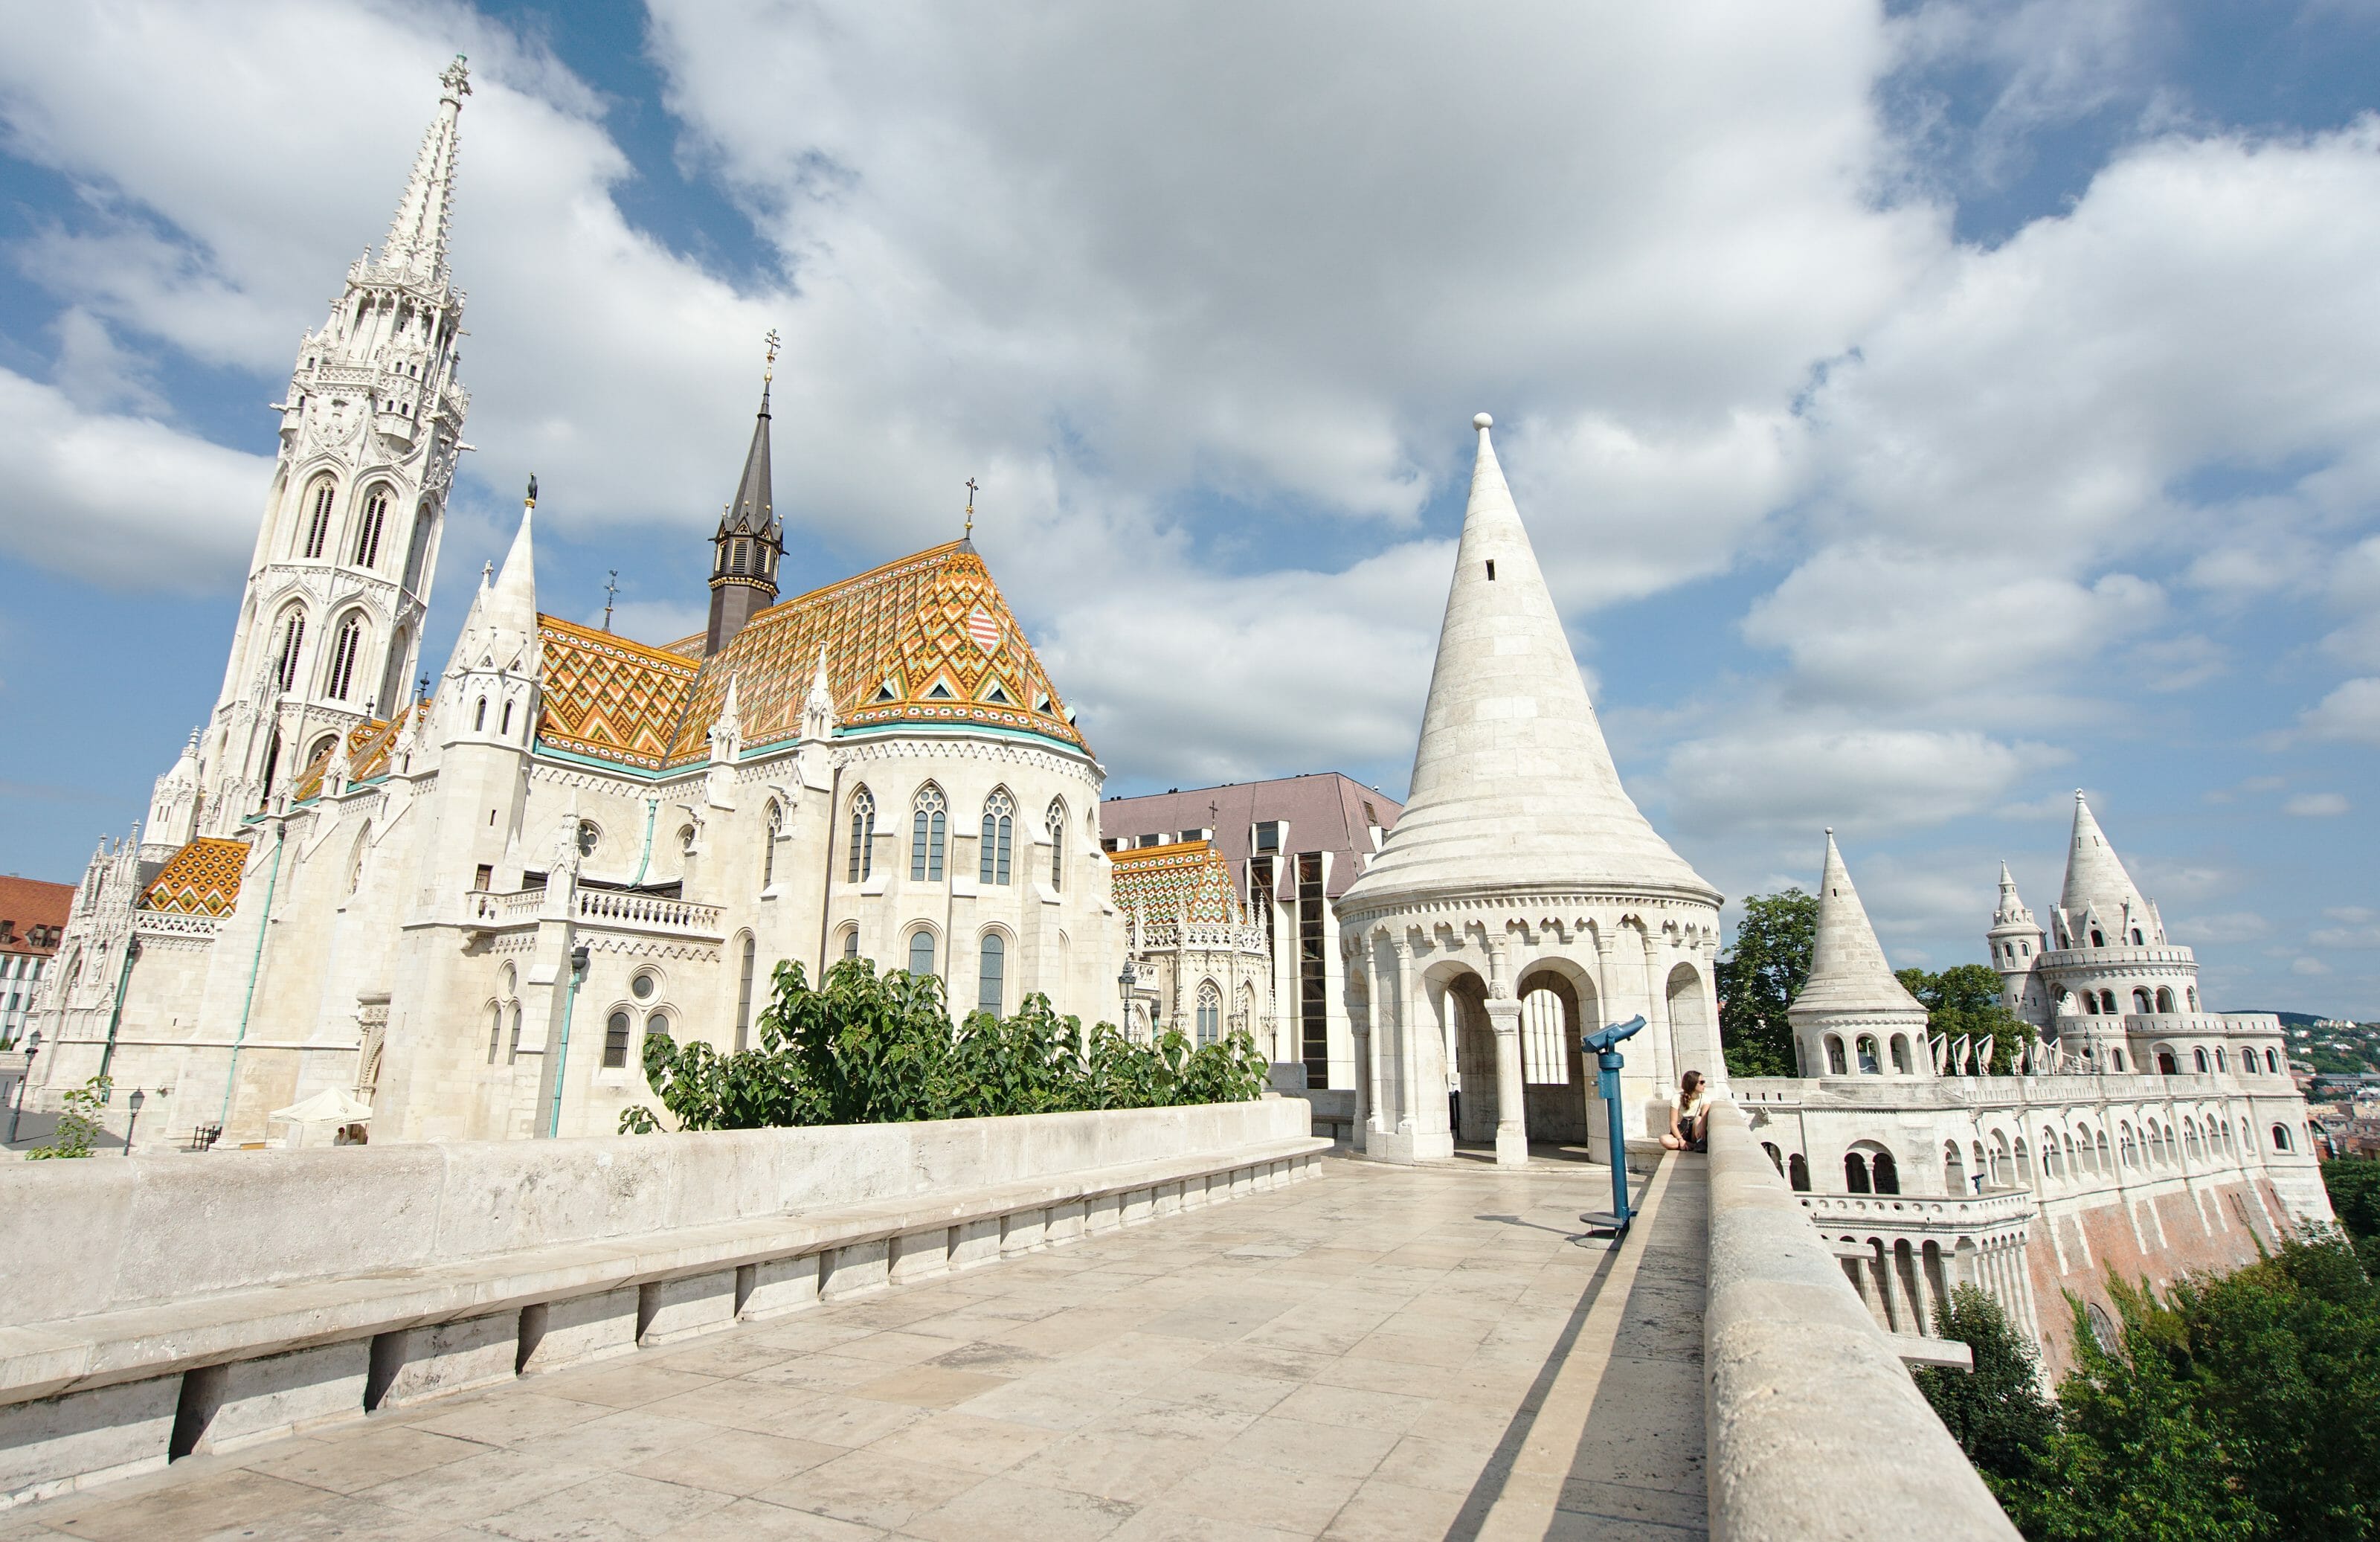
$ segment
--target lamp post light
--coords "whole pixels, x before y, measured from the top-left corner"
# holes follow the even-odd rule
[[[40,1030],[35,1028],[28,1037],[25,1050],[26,1062],[22,1077],[18,1084],[9,1128],[8,1143],[13,1145],[17,1139],[18,1128],[41,1039]]]
[[[138,1117],[145,1100],[144,1091],[137,1087],[131,1090],[128,1099],[128,1117],[124,1155],[128,1158],[131,1152]]]
[[[1127,1038],[1135,1037],[1132,1013],[1133,997],[1138,976],[1134,961],[1128,956],[1118,977],[1123,1019],[1123,1026]]]

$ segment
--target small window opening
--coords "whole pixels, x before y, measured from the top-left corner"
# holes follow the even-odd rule
[[[1487,579],[1493,582],[1496,577],[1495,564],[1494,559],[1488,559],[1485,564]]]

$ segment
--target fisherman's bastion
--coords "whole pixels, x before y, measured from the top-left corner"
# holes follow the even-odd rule
[[[383,243],[352,267],[333,313],[298,344],[271,484],[216,704],[164,775],[136,833],[93,856],[38,1011],[37,1108],[99,1075],[152,1090],[143,1133],[201,1169],[247,1146],[382,1147],[614,1135],[650,1035],[747,1049],[782,960],[815,977],[845,958],[940,977],[953,1012],[1011,1012],[1038,991],[1061,1013],[1207,1041],[1245,1029],[1337,1148],[1377,1163],[1544,1165],[1560,1147],[1611,1156],[1580,1031],[1642,1014],[1621,1084],[1630,1157],[1651,1167],[1682,1072],[1700,1069],[1730,1100],[1879,1327],[1917,1341],[1952,1284],[1979,1283],[2064,1365],[2071,1291],[2103,1314],[2105,1272],[2152,1277],[2248,1261],[2292,1225],[2330,1215],[2277,1020],[2204,1009],[2191,949],[2175,944],[2078,794],[2064,890],[2044,913],[1979,874],[1976,918],[2010,1008],[2034,1030],[2014,1069],[1990,1075],[1987,1046],[1943,1042],[1892,973],[1830,832],[1811,841],[1820,915],[1814,970],[1792,1010],[1802,1075],[1730,1081],[1718,1038],[1722,896],[1654,829],[1623,788],[1481,414],[1469,496],[1406,803],[1316,783],[1330,816],[1269,813],[1260,787],[1245,829],[1103,801],[1095,722],[1078,722],[967,536],[801,594],[781,597],[766,379],[742,467],[723,466],[705,631],[643,642],[540,611],[534,481],[505,560],[479,578],[451,658],[419,657],[468,397],[456,369],[465,298],[447,265],[448,222],[468,76],[456,62]],[[566,510],[571,468],[554,467],[543,496]]]

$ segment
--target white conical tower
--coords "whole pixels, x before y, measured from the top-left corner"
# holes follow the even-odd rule
[[[531,477],[519,526],[504,565],[491,583],[484,577],[441,684],[440,743],[477,742],[523,748],[532,744],[541,696],[533,527],[537,483]]]
[[[1665,1128],[1680,1072],[1692,1069],[1724,1087],[1712,975],[1718,938],[1718,895],[1655,832],[1623,790],[1481,414],[1472,484],[1405,807],[1381,850],[1339,900],[1366,1151],[1390,1160],[1428,1160],[1451,1153],[1452,1138],[1494,1143],[1500,1164],[1526,1162],[1530,1139],[1588,1142],[1609,1159],[1606,1111],[1572,1048],[1580,1031],[1643,1014],[1646,1030],[1625,1045],[1621,1114],[1626,1139],[1646,1143]],[[1523,1011],[1537,991],[1528,1055],[1540,1068],[1570,1064],[1570,1093],[1524,1092]],[[1448,1133],[1449,1049],[1460,1074],[1460,1130]]]
[[[1585,888],[1653,885],[1716,901],[1718,893],[1656,833],[1621,785],[1560,621],[1492,447],[1488,415],[1480,414],[1474,477],[1415,759],[1409,798],[1381,852],[1344,896],[1344,905],[1500,886],[1555,884]]]
[[[2069,861],[2059,907],[2066,932],[2060,945],[2070,948],[2162,944],[2161,930],[2150,908],[2098,824],[2082,789],[2077,788]],[[2137,928],[2141,942],[2133,945],[2131,933]],[[2095,923],[2100,932],[2097,941],[2092,936]]]
[[[1827,832],[1810,973],[1790,1009],[1803,1075],[1862,1074],[1931,1075],[1933,1064],[1926,1045],[1926,1010],[1893,975],[1829,828]]]
[[[1998,898],[1986,940],[1994,968],[2002,977],[2002,1002],[2008,1009],[2029,1021],[2046,1026],[2042,1014],[2043,997],[2034,971],[2046,944],[2045,934],[2029,907],[2024,905],[2007,863],[2002,861],[1998,882]]]

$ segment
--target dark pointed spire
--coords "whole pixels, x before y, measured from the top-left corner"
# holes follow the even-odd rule
[[[723,648],[751,617],[775,601],[777,570],[783,546],[782,523],[773,513],[771,449],[771,394],[779,339],[773,329],[768,335],[768,368],[749,449],[735,496],[723,510],[716,535],[709,623],[706,637],[706,657]]]
[[[781,533],[773,516],[771,450],[771,382],[766,382],[745,465],[735,496],[722,516],[722,532],[778,538]]]

